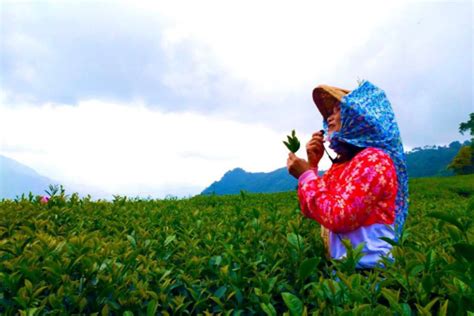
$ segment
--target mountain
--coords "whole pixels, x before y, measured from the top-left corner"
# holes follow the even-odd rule
[[[47,189],[50,184],[55,184],[56,182],[39,174],[33,169],[10,158],[0,155],[0,198],[7,198],[12,199],[24,193],[32,192],[34,194],[45,194],[44,190]]]
[[[44,195],[50,184],[57,185],[59,182],[39,174],[33,169],[10,158],[0,155],[0,199],[13,199],[23,194],[27,195],[30,191],[35,195]],[[77,191],[80,197],[90,195],[95,199],[111,199],[112,195],[102,190],[85,185],[75,184],[63,184],[67,195]]]
[[[261,172],[255,173],[247,172],[241,168],[236,168],[230,171],[226,172],[220,180],[213,183],[200,194],[216,194],[220,195],[225,194],[232,194],[239,193],[241,190],[250,192],[261,193],[279,192],[293,190],[297,187],[297,180],[289,174],[286,167],[284,167],[268,173]]]
[[[462,144],[456,140],[447,146],[432,146],[418,147],[406,153],[406,157],[408,174],[410,178],[421,177],[444,176],[450,176],[455,174],[450,170],[445,169],[457,154],[462,146],[466,146],[470,145],[470,141],[466,141]]]
[[[220,180],[213,183],[200,194],[235,194],[240,192],[241,190],[258,193],[269,192],[276,192],[294,190],[297,185],[296,179],[289,175],[286,167],[284,167],[268,173],[251,173],[239,168],[228,171]],[[415,148],[411,151],[406,153],[406,157],[408,174],[410,178],[420,177],[447,176],[453,175],[452,171],[445,169],[456,155],[461,147],[471,144],[468,140],[462,144],[457,141],[445,146],[426,146],[422,148]]]

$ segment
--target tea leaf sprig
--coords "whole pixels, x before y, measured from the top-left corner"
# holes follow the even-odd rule
[[[299,150],[300,146],[300,142],[296,136],[295,131],[296,130],[292,130],[291,137],[289,134],[287,137],[288,141],[282,141],[291,152],[295,153]]]

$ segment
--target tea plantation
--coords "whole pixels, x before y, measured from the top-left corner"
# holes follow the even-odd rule
[[[57,192],[46,205],[41,203],[39,197],[29,196],[0,202],[0,314],[9,315],[185,315],[190,314],[257,315],[465,315],[474,312],[474,224],[474,175],[443,178],[414,179],[410,181],[410,208],[404,236],[393,247],[394,263],[385,259],[386,269],[369,272],[356,273],[355,263],[360,255],[359,249],[353,249],[343,262],[328,261],[325,257],[317,223],[301,216],[295,192],[272,194],[243,194],[232,196],[198,196],[187,199],[142,200],[116,196],[113,202],[97,201]]]

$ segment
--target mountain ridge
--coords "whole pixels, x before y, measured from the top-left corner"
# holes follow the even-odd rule
[[[261,172],[248,172],[243,169],[238,167],[230,170],[225,173],[220,180],[215,181],[200,193],[204,195],[209,194],[238,194],[241,190],[256,193],[266,193],[287,191],[296,189],[297,184],[297,180],[288,174],[287,168],[283,167],[267,173]],[[407,166],[409,178],[440,176],[449,176],[454,175],[452,171],[446,169],[446,167],[456,155],[460,148],[470,144],[469,140],[462,143],[455,141],[446,146],[431,146],[417,147],[406,153]],[[320,175],[324,173],[324,171],[320,171]]]
[[[12,199],[21,194],[31,192],[34,194],[44,194],[44,190],[47,189],[50,184],[56,184],[57,182],[40,174],[32,168],[21,163],[11,158],[1,155],[0,156],[0,198],[7,198]]]

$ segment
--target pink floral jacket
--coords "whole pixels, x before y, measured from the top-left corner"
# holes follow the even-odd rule
[[[319,222],[327,230],[323,229],[322,234],[328,251],[328,230],[333,233],[347,233],[352,232],[362,227],[366,227],[375,224],[393,224],[395,219],[395,200],[397,193],[397,178],[395,166],[389,155],[379,149],[370,147],[361,151],[349,161],[342,163],[335,163],[321,178],[317,174],[317,170],[308,170],[299,177],[298,193],[301,210],[304,215]]]

